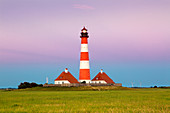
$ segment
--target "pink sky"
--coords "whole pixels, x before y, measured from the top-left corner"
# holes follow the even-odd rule
[[[99,69],[104,67],[107,72],[114,76],[117,81],[123,82],[121,78],[124,77],[130,81],[124,81],[126,85],[131,82],[131,78],[135,78],[137,74],[141,75],[136,78],[137,81],[142,75],[146,78],[145,84],[150,84],[146,81],[156,76],[157,77],[155,81],[159,80],[168,83],[167,78],[170,72],[168,67],[170,63],[170,0],[83,0],[7,0],[0,0],[0,65],[4,68],[0,71],[0,75],[6,75],[9,79],[13,74],[11,65],[15,65],[13,70],[16,75],[21,76],[27,72],[27,68],[31,63],[33,67],[37,63],[44,64],[48,68],[42,69],[37,66],[37,80],[42,79],[39,81],[43,81],[41,76],[47,76],[42,72],[46,69],[48,75],[55,68],[60,69],[56,72],[58,74],[68,65],[77,78],[78,73],[80,46],[80,32],[83,26],[87,27],[89,34],[89,49],[92,72],[92,76],[97,73]],[[31,76],[35,76],[34,68],[30,67]],[[22,64],[23,70],[20,75],[20,69],[17,64]],[[53,68],[47,63],[52,63],[56,65]],[[143,64],[143,67],[136,64],[134,63]],[[117,66],[116,62],[122,64],[122,65]],[[30,79],[26,77],[20,80]],[[14,79],[15,83],[19,79]],[[127,62],[131,64],[128,66]],[[148,75],[151,77],[147,79]],[[125,74],[129,73],[128,76]]]

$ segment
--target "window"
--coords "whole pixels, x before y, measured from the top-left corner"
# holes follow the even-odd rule
[[[57,83],[60,84],[60,82]]]
[[[98,77],[95,79],[98,80]]]
[[[99,85],[101,83],[99,80]]]
[[[64,84],[64,82],[61,83]]]
[[[61,80],[63,77],[60,77]]]

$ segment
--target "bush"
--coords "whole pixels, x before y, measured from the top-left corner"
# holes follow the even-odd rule
[[[39,85],[35,83],[31,83],[30,86],[33,87],[37,87]]]
[[[154,86],[154,88],[157,88],[157,86]]]
[[[33,83],[25,82],[24,83],[20,83],[20,85],[18,85],[18,89],[23,89],[27,88],[38,87],[36,86],[42,87],[44,85],[35,83],[31,82]]]

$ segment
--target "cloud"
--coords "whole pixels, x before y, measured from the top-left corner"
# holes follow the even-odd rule
[[[85,9],[90,10],[96,9],[94,7],[87,5],[75,4],[74,3],[73,8],[80,9],[84,9],[87,10]]]

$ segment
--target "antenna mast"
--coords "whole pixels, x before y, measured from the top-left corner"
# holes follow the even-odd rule
[[[133,88],[133,82],[131,82],[132,86]]]
[[[48,77],[46,77],[46,82],[48,85]]]

